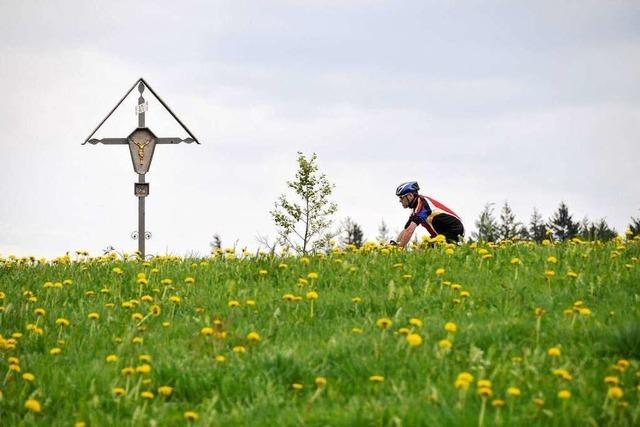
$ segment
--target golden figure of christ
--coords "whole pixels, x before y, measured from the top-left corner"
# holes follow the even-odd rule
[[[144,143],[140,142],[133,141],[134,143],[138,148],[138,152],[139,164],[143,166],[144,156],[144,148],[152,141],[148,138]]]

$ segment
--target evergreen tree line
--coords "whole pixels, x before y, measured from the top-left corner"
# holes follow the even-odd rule
[[[594,221],[585,217],[582,221],[575,221],[569,211],[567,204],[562,202],[550,218],[545,220],[535,207],[527,225],[519,221],[506,200],[500,211],[499,219],[495,217],[493,203],[486,204],[475,223],[477,230],[470,236],[474,240],[492,242],[517,239],[529,240],[540,242],[545,239],[552,239],[562,241],[575,238],[592,241],[607,241],[616,237],[618,232],[608,224],[604,218]],[[631,218],[627,233],[631,236],[640,235],[640,218]]]

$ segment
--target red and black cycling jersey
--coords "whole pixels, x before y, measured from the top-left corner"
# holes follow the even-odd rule
[[[435,229],[433,223],[434,218],[439,215],[447,215],[456,219],[461,223],[462,222],[459,216],[454,212],[443,204],[430,197],[419,195],[415,202],[412,213],[404,228],[406,229],[412,222],[417,225],[421,225],[425,227],[429,233],[431,237],[435,237],[438,233]]]

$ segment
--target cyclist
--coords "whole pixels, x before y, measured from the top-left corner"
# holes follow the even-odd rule
[[[455,243],[459,241],[464,234],[464,228],[461,220],[459,216],[446,206],[430,197],[418,194],[419,186],[416,180],[399,185],[396,190],[396,195],[404,208],[412,209],[412,213],[404,228],[397,238],[397,242],[390,242],[404,248],[410,240],[417,226],[421,225],[425,227],[432,238],[438,235],[443,235],[448,243]]]

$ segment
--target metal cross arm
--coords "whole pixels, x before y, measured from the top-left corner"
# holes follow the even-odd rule
[[[92,138],[85,142],[90,144],[95,145],[99,143],[107,145],[122,144],[128,144],[129,140],[126,138],[107,138],[99,139]],[[156,138],[155,144],[174,144],[185,143],[190,144],[194,142],[198,143],[192,138],[168,137],[161,138]]]

